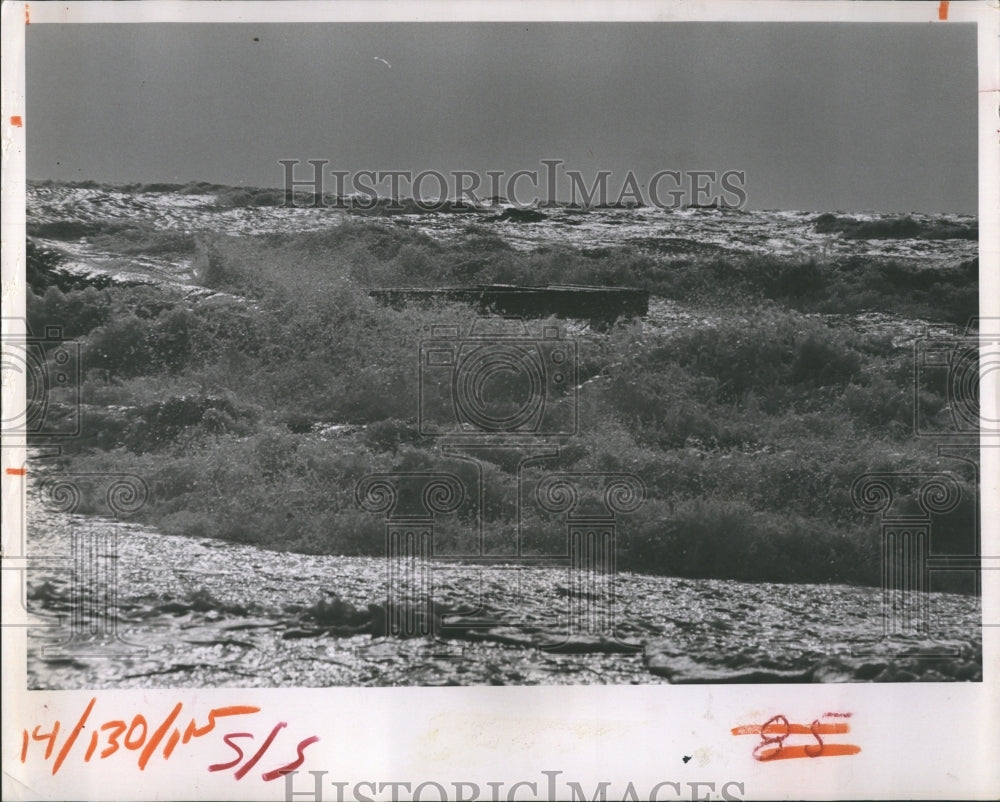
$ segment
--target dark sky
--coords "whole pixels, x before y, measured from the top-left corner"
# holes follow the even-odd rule
[[[660,170],[745,170],[749,208],[955,212],[975,213],[977,196],[976,37],[974,25],[689,23],[507,23],[30,25],[27,34],[26,122],[29,178],[86,179],[109,182],[206,180],[219,183],[277,186],[283,181],[278,159],[329,159],[332,169],[499,170],[540,169],[540,159],[555,158],[589,176],[594,170],[612,170],[612,185],[630,170],[642,181]]]

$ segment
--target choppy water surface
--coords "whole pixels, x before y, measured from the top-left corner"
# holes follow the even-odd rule
[[[71,532],[87,537],[117,529],[118,637],[132,646],[119,645],[112,656],[88,656],[108,647],[104,636],[86,636],[54,652],[42,651],[66,639],[70,627],[28,630],[28,683],[32,689],[205,687],[647,683],[981,680],[981,640],[979,599],[951,594],[928,594],[931,636],[881,640],[882,591],[878,589],[830,585],[783,585],[619,574],[614,605],[617,639],[581,630],[567,637],[566,616],[572,591],[567,567],[435,565],[433,596],[445,626],[436,642],[423,638],[401,639],[383,634],[387,571],[384,559],[289,554],[215,540],[166,535],[149,528],[45,510],[32,491],[29,495],[29,554],[70,558]],[[28,604],[34,614],[69,613],[72,584],[69,563],[64,567],[29,571]],[[588,608],[606,616],[608,597],[595,595]]]
[[[817,212],[642,208],[546,209],[544,219],[534,222],[502,221],[497,214],[510,206],[486,207],[475,212],[444,214],[430,213],[368,219],[419,230],[438,240],[448,241],[465,236],[471,223],[486,225],[513,248],[527,252],[540,246],[565,245],[584,249],[629,246],[671,259],[712,257],[745,254],[806,257],[822,260],[861,256],[903,260],[912,265],[955,265],[978,256],[978,242],[973,239],[934,239],[920,238],[853,239],[840,236],[836,231],[816,231]],[[206,232],[236,235],[319,231],[340,225],[351,215],[333,208],[261,207],[220,208],[214,195],[189,195],[178,193],[132,193],[108,189],[30,185],[27,189],[27,216],[32,223],[121,223],[140,224],[193,237]],[[127,255],[102,252],[84,237],[78,241],[50,240],[37,240],[67,254],[65,267],[85,272],[97,271],[130,278],[191,280],[191,259],[161,254]],[[970,215],[909,215],[919,225],[969,226],[976,222]],[[851,213],[852,220],[876,221],[894,216],[874,213]]]
[[[29,629],[28,680],[32,688],[506,684],[979,680],[981,676],[980,600],[951,594],[927,594],[930,633],[882,641],[883,598],[881,589],[686,579],[619,574],[613,600],[601,592],[580,600],[567,567],[432,565],[437,641],[386,636],[387,563],[375,558],[297,555],[220,541],[167,535],[133,524],[118,524],[116,623],[121,644],[113,657],[88,656],[106,641],[81,637],[62,649],[48,649],[67,636],[69,629]],[[487,223],[512,246],[523,250],[559,243],[585,248],[628,245],[672,258],[713,257],[736,253],[794,254],[825,259],[862,255],[904,259],[912,265],[957,265],[976,256],[977,242],[966,239],[853,239],[816,231],[815,213],[640,209],[548,210],[543,222],[500,222],[494,213],[406,215],[384,223],[415,228],[443,241],[464,236],[470,223]],[[108,189],[28,186],[28,219],[35,224],[129,222],[194,237],[203,232],[235,234],[312,231],[342,224],[346,213],[330,209],[220,208],[212,196],[159,193],[132,194]],[[71,532],[86,538],[108,531],[113,522],[44,510],[33,490],[29,494],[29,553],[67,558],[63,567],[29,571],[29,608],[36,613],[71,613]],[[65,268],[182,285],[194,292],[191,258],[176,253],[124,254],[105,252],[85,237],[77,241],[36,239],[63,254]],[[654,297],[643,326],[660,331],[717,324],[719,313]],[[931,332],[932,324],[868,312],[850,319],[857,330],[890,335],[898,346]],[[616,639],[600,628],[567,625],[572,604],[601,620],[614,615]],[[973,218],[912,216],[922,224],[972,225]]]
[[[815,213],[794,211],[749,211],[641,208],[635,209],[547,210],[544,222],[502,222],[485,213],[401,215],[390,218],[371,218],[374,222],[417,229],[442,242],[462,237],[471,223],[485,223],[512,247],[526,251],[556,243],[584,249],[628,245],[671,259],[763,254],[829,259],[858,256],[902,259],[911,265],[955,266],[978,255],[978,242],[966,239],[852,239],[815,231]],[[27,217],[33,224],[141,224],[195,238],[205,233],[240,235],[318,231],[340,225],[352,216],[337,209],[268,207],[220,208],[214,196],[167,193],[136,194],[105,189],[30,185],[27,189]],[[73,273],[110,275],[122,280],[149,281],[181,286],[193,295],[214,295],[197,284],[191,256],[173,253],[122,254],[103,250],[86,237],[74,240],[35,238],[37,244],[60,254],[60,267]],[[815,315],[833,321],[844,321],[857,331],[890,337],[896,346],[908,346],[919,337],[952,335],[954,327],[875,311],[852,315]],[[653,296],[642,324],[647,331],[668,332],[693,326],[710,326],[719,321],[719,312]],[[959,215],[910,215],[921,224],[972,225],[976,218]],[[853,219],[868,221],[892,216],[854,213]],[[584,321],[567,321],[567,327],[579,332],[588,328]]]

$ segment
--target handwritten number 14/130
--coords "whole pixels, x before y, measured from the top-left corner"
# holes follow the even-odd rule
[[[52,761],[51,772],[55,776],[70,755],[83,732],[89,729],[89,737],[82,759],[87,764],[96,757],[101,761],[123,750],[138,754],[137,765],[140,771],[145,769],[149,761],[161,747],[160,756],[165,760],[169,759],[179,744],[187,744],[212,732],[221,717],[253,715],[261,711],[259,707],[242,705],[214,708],[209,712],[207,723],[201,725],[192,717],[186,727],[177,722],[183,706],[179,701],[167,716],[152,730],[143,714],[136,714],[129,723],[124,719],[107,720],[98,725],[87,725],[98,698],[93,697],[72,729],[67,731],[58,719],[45,731],[40,724],[22,731],[21,763],[28,761],[31,743],[45,743],[43,761]],[[253,769],[272,745],[281,730],[288,725],[280,721],[270,732],[252,756],[244,763],[244,751],[240,743],[243,739],[254,739],[254,734],[247,732],[234,732],[223,736],[223,742],[237,753],[235,760],[209,765],[209,771],[221,771],[238,766],[234,776],[238,781]],[[262,774],[264,781],[271,781],[300,767],[304,761],[306,748],[320,739],[316,735],[297,742],[295,759],[285,765]]]

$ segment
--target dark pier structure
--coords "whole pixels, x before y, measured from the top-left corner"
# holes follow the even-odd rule
[[[607,326],[622,318],[631,318],[645,315],[648,311],[649,292],[641,289],[569,285],[524,286],[494,284],[444,288],[391,288],[371,290],[370,295],[381,303],[397,307],[413,303],[447,301],[464,303],[477,308],[482,312],[529,318],[556,316],[590,321],[592,325]]]

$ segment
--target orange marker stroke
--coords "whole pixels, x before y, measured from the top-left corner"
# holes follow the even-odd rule
[[[81,716],[77,724],[71,732],[59,753],[51,771],[52,775],[55,775],[68,755],[75,741],[85,726],[87,720],[97,701],[97,697],[92,697],[88,705]]]
[[[193,738],[201,737],[212,731],[216,725],[216,718],[227,716],[252,714],[260,711],[259,707],[243,705],[237,705],[212,709],[208,715],[209,723],[200,728],[196,726],[196,722],[193,719],[185,731],[182,742],[187,743]]]
[[[847,722],[821,723],[817,718],[809,726],[790,722],[784,715],[776,715],[763,724],[743,725],[732,728],[730,733],[735,736],[756,735],[761,739],[754,748],[752,755],[755,760],[763,762],[788,759],[845,756],[859,753],[862,749],[855,744],[827,743],[822,736],[845,734],[851,731]],[[785,746],[785,740],[794,735],[804,735],[814,738],[816,742],[804,745]],[[851,714],[837,714],[838,717],[847,717]]]
[[[188,743],[215,730],[221,718],[259,713],[262,708],[251,705],[234,705],[215,708],[208,711],[207,722],[200,727],[195,717],[183,729],[178,722],[184,703],[177,702],[155,730],[151,731],[146,716],[139,714],[133,716],[130,724],[128,718],[110,719],[99,724],[88,724],[98,698],[93,696],[75,724],[66,735],[62,745],[58,744],[61,722],[57,720],[47,732],[42,732],[42,725],[36,725],[33,730],[22,729],[20,757],[22,763],[27,761],[31,741],[46,741],[43,759],[47,761],[57,752],[50,771],[54,775],[58,773],[83,730],[88,730],[88,744],[83,753],[83,763],[89,763],[95,755],[105,759],[118,752],[123,745],[126,750],[138,753],[138,769],[145,770],[149,761],[161,746],[163,759],[168,759],[179,742]],[[287,723],[280,722],[274,726],[257,751],[235,774],[237,781],[249,773],[263,757]],[[278,769],[260,775],[267,780],[275,779],[301,765],[304,759],[304,749],[319,740],[316,735],[299,742],[294,760]],[[233,748],[232,739],[239,737],[253,737],[252,733],[230,733],[222,739]],[[243,761],[242,750],[236,748],[240,755],[232,765]],[[208,770],[213,771],[229,766],[213,765]],[[97,751],[103,741],[105,749]]]
[[[823,744],[822,746],[812,745],[780,747],[761,752],[757,757],[758,761],[767,762],[775,760],[853,755],[861,752],[861,747],[851,744]]]
[[[786,726],[776,724],[769,724],[765,727],[761,725],[745,725],[732,728],[730,733],[735,736],[744,735],[783,735],[800,734],[804,735],[819,734],[825,735],[830,734],[844,734],[850,732],[849,724],[843,723],[837,723],[819,724],[813,727],[799,724],[790,724]]]
[[[147,743],[141,754],[138,763],[139,770],[144,770],[150,758],[157,748],[164,736],[179,714],[182,707],[182,703],[178,702],[167,717],[154,733]]]

